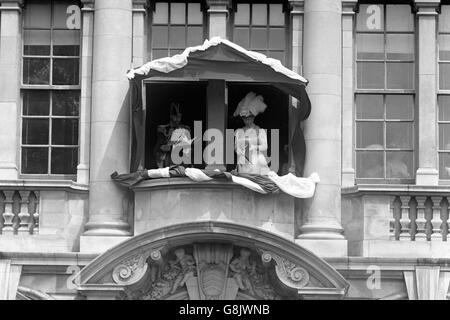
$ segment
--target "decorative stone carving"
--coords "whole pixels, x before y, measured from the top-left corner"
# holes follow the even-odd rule
[[[291,288],[298,289],[305,287],[309,282],[309,273],[303,268],[290,261],[271,252],[266,251],[262,253],[261,257],[263,262],[268,263],[273,259],[276,263],[275,271],[278,277],[282,283]]]
[[[120,264],[114,268],[112,275],[113,280],[118,284],[123,285],[131,285],[137,282],[142,279],[147,270],[148,266],[146,262],[147,257],[142,254],[138,254],[124,261]]]

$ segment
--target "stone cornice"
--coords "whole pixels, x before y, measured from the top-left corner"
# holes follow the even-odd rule
[[[208,13],[216,13],[229,14],[230,10],[233,8],[231,0],[206,0],[206,8]]]
[[[21,12],[23,5],[23,0],[0,0],[0,11],[17,11]]]
[[[289,7],[291,15],[300,14],[304,14],[304,0],[289,0]]]
[[[133,12],[135,12],[146,13],[148,6],[149,8],[148,1],[146,0],[133,0],[132,4],[133,6]]]
[[[82,6],[82,11],[94,11],[94,8],[95,0],[81,0]]]
[[[356,0],[342,0],[342,14],[345,15],[353,15],[356,13],[356,9],[358,4],[358,1]]]
[[[38,190],[66,190],[74,192],[80,192],[84,193],[89,191],[89,186],[87,185],[79,184],[73,181],[65,180],[42,180],[0,180],[0,190],[11,189],[17,190],[18,189],[24,189],[37,191]]]
[[[414,9],[414,13],[415,12],[417,16],[434,16],[438,14],[440,7],[440,0],[415,0],[413,5]]]

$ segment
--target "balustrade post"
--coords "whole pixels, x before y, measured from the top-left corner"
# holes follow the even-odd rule
[[[440,203],[440,217],[442,221],[440,228],[442,231],[443,241],[447,241],[449,237],[449,202],[447,197],[443,197]]]
[[[19,193],[21,198],[21,202],[20,210],[18,214],[19,222],[18,233],[29,233],[29,229],[30,221],[31,217],[28,210],[29,208],[29,198],[30,192],[28,191],[19,191]]]
[[[13,197],[15,193],[14,191],[10,190],[6,190],[4,191],[5,201],[5,209],[3,213],[3,227],[2,234],[12,234],[14,233],[13,222],[14,217],[13,208]]]
[[[440,215],[441,208],[441,204],[442,196],[433,196],[431,197],[432,205],[432,215],[431,224],[432,226],[431,241],[442,241],[443,239],[443,233],[441,229],[442,222],[443,222]]]
[[[410,197],[408,196],[400,196],[401,206],[401,220],[400,218],[401,229],[399,237],[399,240],[407,241],[411,240],[410,230],[409,205]]]

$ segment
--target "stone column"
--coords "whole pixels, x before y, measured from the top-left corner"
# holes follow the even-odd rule
[[[96,236],[97,239],[82,239],[81,247],[91,250],[89,246],[102,242],[98,236],[108,236],[105,241],[105,246],[112,246],[114,241],[109,236],[125,236],[129,235],[127,219],[128,209],[128,195],[126,191],[114,184],[110,177],[112,171],[129,172],[130,142],[130,118],[128,89],[129,84],[125,74],[131,66],[132,56],[132,0],[95,0],[92,96],[90,185],[89,212],[89,221],[86,225],[85,236]]]
[[[300,229],[300,234],[296,242],[322,256],[347,256],[347,242],[344,238],[341,222],[341,128],[342,86],[342,43],[341,39],[342,21],[342,7],[341,0],[305,0],[304,11],[304,51],[303,56],[305,77],[310,81],[307,88],[312,105],[312,111],[309,119],[305,121],[304,131],[306,144],[306,156],[304,176],[308,176],[315,171],[319,174],[321,181],[317,186],[313,199],[306,199],[304,203],[303,218],[304,223]]]
[[[94,20],[94,0],[82,0],[82,25],[81,66],[81,86],[80,109],[80,135],[79,139],[80,143],[80,157],[79,164],[77,167],[77,183],[89,185],[89,165],[91,134],[91,122],[91,110],[92,88],[92,66],[93,44]]]
[[[227,39],[227,22],[229,10],[231,4],[229,0],[207,0],[209,24],[208,28],[209,34],[209,39],[215,36],[219,36],[222,38]]]
[[[418,117],[416,117],[416,123],[418,123],[418,158],[419,162],[418,169],[416,173],[416,185],[438,185],[439,177],[438,167],[437,138],[436,122],[437,116],[437,79],[436,26],[437,11],[440,1],[435,0],[429,1],[415,1],[417,9],[418,23],[418,50],[417,55],[418,77],[417,93],[418,101]]]
[[[345,0],[342,4],[342,64],[342,186],[347,187],[355,185],[354,148],[353,129],[354,131],[354,71],[353,66],[354,62],[354,58],[353,54],[354,50],[353,40],[355,11],[357,0]]]
[[[0,180],[12,180],[18,178],[18,156],[20,144],[19,139],[20,135],[18,126],[20,105],[20,96],[19,87],[21,80],[20,66],[21,62],[21,45],[22,41],[21,32],[21,10],[22,0],[0,0],[1,25],[0,28],[0,111],[1,115],[0,120]]]

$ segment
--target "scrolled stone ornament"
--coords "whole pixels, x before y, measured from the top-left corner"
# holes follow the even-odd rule
[[[146,262],[146,258],[143,254],[139,254],[128,259],[122,262],[113,269],[112,276],[114,282],[120,285],[131,285],[139,281],[143,277],[147,270],[148,266]]]
[[[309,282],[310,279],[307,270],[286,259],[279,256],[270,252],[262,252],[261,258],[264,263],[269,263],[273,259],[276,263],[275,269],[278,277],[284,284],[291,288],[298,289],[305,287]]]

